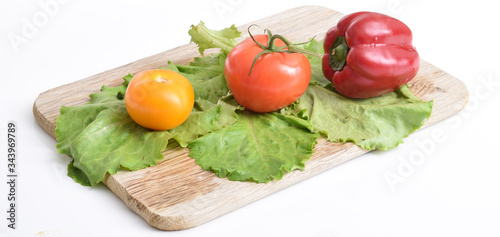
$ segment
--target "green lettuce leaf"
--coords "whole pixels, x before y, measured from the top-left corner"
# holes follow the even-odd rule
[[[101,181],[107,173],[114,174],[121,167],[133,170],[141,169],[153,165],[163,158],[161,152],[166,146],[169,140],[173,135],[167,132],[154,132],[140,126],[133,121],[128,114],[123,100],[117,98],[118,91],[124,94],[127,82],[118,87],[103,87],[100,93],[92,94],[90,102],[86,105],[61,108],[61,114],[57,119],[56,134],[58,142],[56,146],[60,153],[69,155],[74,158],[69,170],[69,175],[81,184],[89,184],[93,186]],[[85,174],[86,178],[81,174]]]
[[[117,98],[118,93],[124,93],[128,84],[131,79],[131,75],[124,77],[124,82],[121,86],[115,87],[111,87],[103,86],[100,93],[90,94],[91,101],[84,106],[78,106],[70,107],[62,106],[60,110],[61,115],[57,117],[55,133],[58,141],[56,145],[60,153],[70,155],[71,157],[71,143],[87,126],[95,120],[99,113],[113,107],[123,107],[125,103]]]
[[[126,109],[111,108],[106,110],[101,111],[94,121],[87,126],[72,142],[71,149],[71,156],[74,157],[73,166],[83,172],[87,177],[92,186],[100,182],[104,178],[107,173],[114,174],[121,167],[131,170],[137,170],[154,165],[163,158],[161,152],[166,146],[172,134],[168,132],[154,132],[144,128],[134,122],[128,115]]]
[[[189,80],[193,87],[195,94],[195,100],[206,100],[216,104],[220,98],[228,95],[229,91],[223,74],[224,70],[224,64],[226,58],[224,54],[214,54],[206,57],[197,57],[188,65],[178,65],[170,63],[165,67],[159,67],[162,68],[178,72]]]
[[[215,56],[211,57],[198,58],[189,65],[179,65],[169,64],[167,68],[179,72],[191,81],[195,92],[195,105],[189,118],[181,125],[168,131],[154,131],[141,127],[132,120],[126,110],[124,100],[118,98],[118,94],[124,94],[133,75],[124,76],[124,82],[121,86],[115,87],[102,86],[100,93],[90,94],[91,101],[84,105],[69,107],[62,106],[56,124],[57,147],[59,152],[74,158],[73,162],[68,166],[68,175],[83,185],[89,185],[93,186],[102,181],[106,174],[114,174],[121,168],[136,170],[154,165],[163,158],[161,153],[172,138],[185,148],[191,141],[211,132],[230,125],[236,121],[237,117],[235,111],[244,109],[236,103],[228,90],[223,77],[223,68],[224,56]],[[200,68],[207,68],[206,72]]]
[[[204,51],[211,48],[218,48],[227,55],[233,47],[237,45],[237,41],[235,39],[241,36],[241,32],[238,31],[234,24],[230,27],[219,31],[208,29],[203,22],[200,22],[197,26],[192,25],[190,30],[188,32],[192,39],[191,41],[197,43],[199,52],[203,55]]]
[[[67,169],[68,171],[67,175],[73,179],[76,182],[82,185],[83,186],[92,186],[92,185],[87,175],[82,171],[74,166],[74,161],[71,161],[68,165]]]
[[[304,163],[311,156],[318,134],[310,132],[311,124],[307,121],[297,117],[284,115],[277,113],[258,114],[245,110],[239,114],[238,121],[231,126],[224,128],[195,140],[189,144],[190,151],[189,156],[195,159],[197,164],[205,170],[212,170],[220,177],[227,177],[231,180],[243,181],[250,180],[257,182],[268,182],[273,179],[280,180],[285,172],[297,169],[304,169]]]
[[[287,107],[281,111],[285,114],[293,114],[308,120],[312,123],[314,131],[320,132],[326,135],[329,141],[336,142],[352,142],[365,149],[371,150],[374,149],[387,150],[393,148],[402,143],[404,138],[422,126],[431,113],[433,102],[424,102],[419,99],[410,92],[409,87],[405,85],[396,91],[379,97],[367,99],[349,99],[338,94],[334,90],[331,86],[326,88],[316,85],[310,85],[297,104],[292,107]]]

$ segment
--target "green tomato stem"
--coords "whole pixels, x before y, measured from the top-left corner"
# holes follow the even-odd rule
[[[252,39],[259,47],[264,50],[258,54],[253,61],[252,65],[248,74],[250,75],[255,64],[258,58],[264,54],[269,53],[283,52],[286,53],[300,53],[302,54],[321,58],[322,56],[321,54],[303,49],[296,46],[301,45],[309,43],[314,39],[314,37],[310,40],[306,42],[297,43],[293,43],[284,37],[278,34],[273,35],[271,31],[265,28],[265,32],[267,32],[268,38],[268,46],[266,46],[257,41],[256,41],[254,37],[250,31],[250,28],[257,25],[253,24],[248,27],[247,31]],[[284,42],[286,46],[276,47],[275,42],[277,38]]]

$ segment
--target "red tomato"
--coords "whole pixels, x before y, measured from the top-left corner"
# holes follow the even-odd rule
[[[167,130],[176,127],[184,122],[190,114],[194,105],[194,92],[190,83],[185,77],[174,71],[163,69],[154,69],[140,72],[133,77],[127,88],[125,95],[125,102],[128,113],[135,122],[144,127],[155,130]]]
[[[250,69],[256,56],[263,51],[250,37],[233,48],[226,58],[224,74],[229,88],[237,102],[246,108],[255,112],[264,113],[278,110],[291,104],[297,100],[306,90],[310,80],[311,74],[311,68],[308,60],[305,55],[298,53],[277,52],[262,54],[256,61],[250,73]],[[267,47],[268,35],[255,35],[255,40]],[[286,44],[282,41],[278,39],[275,41],[276,47],[280,47]]]

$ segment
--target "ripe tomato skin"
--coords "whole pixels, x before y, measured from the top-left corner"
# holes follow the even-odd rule
[[[194,104],[194,92],[191,84],[185,77],[174,71],[163,69],[153,69],[140,72],[133,77],[128,86],[125,95],[125,102],[128,113],[135,122],[144,127],[154,130],[168,130],[178,126],[186,120],[192,111]]]
[[[233,48],[226,58],[224,74],[229,88],[237,102],[244,107],[255,112],[262,113],[271,112],[280,109],[289,105],[296,101],[306,90],[310,80],[311,74],[311,68],[308,60],[305,55],[298,53],[289,53],[279,52],[267,53],[260,56],[249,75],[251,66],[256,56],[263,51],[250,37]],[[255,35],[254,38],[263,45],[267,46],[268,35]],[[280,47],[285,45],[283,41],[276,39],[276,47]]]

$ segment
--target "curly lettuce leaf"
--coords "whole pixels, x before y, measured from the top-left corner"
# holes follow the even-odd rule
[[[329,141],[336,142],[352,142],[365,149],[371,150],[374,149],[387,150],[393,148],[402,143],[404,138],[422,126],[431,113],[433,102],[423,102],[411,93],[408,86],[404,86],[394,92],[378,97],[367,99],[349,99],[340,95],[334,91],[332,87],[329,89],[316,85],[310,85],[297,104],[292,107],[285,108],[281,113],[288,114],[293,114],[306,119],[311,122],[314,130],[322,133],[326,135]]]
[[[196,58],[188,65],[178,65],[171,63],[164,67],[159,67],[162,68],[178,72],[189,80],[193,87],[195,94],[195,100],[206,100],[216,104],[220,98],[228,95],[229,91],[223,74],[224,72],[224,65],[226,56],[222,54],[214,54],[209,56]]]
[[[118,87],[102,87],[101,92],[91,95],[91,101],[85,105],[70,107],[62,107],[57,119],[56,134],[58,142],[56,145],[60,153],[65,154],[74,158],[69,170],[69,175],[83,185],[89,184],[93,186],[100,182],[107,173],[114,174],[121,167],[133,170],[141,169],[153,165],[164,157],[160,153],[166,146],[169,140],[173,135],[167,132],[153,132],[138,125],[131,119],[126,110],[124,101],[117,98],[118,91],[124,94],[127,82]]]
[[[116,87],[103,86],[100,92],[90,95],[91,99],[89,103],[79,106],[67,107],[63,106],[58,117],[56,126],[57,146],[59,152],[74,158],[73,162],[68,166],[68,175],[83,185],[96,185],[108,174],[114,174],[121,168],[136,170],[154,165],[163,158],[161,153],[172,138],[185,148],[191,141],[211,132],[230,125],[236,121],[237,117],[235,111],[242,109],[228,93],[229,91],[222,76],[224,60],[220,60],[218,56],[197,59],[190,65],[178,65],[170,64],[167,68],[178,71],[191,81],[195,90],[195,105],[189,118],[181,125],[168,131],[154,131],[141,127],[132,120],[126,110],[124,100],[118,98],[119,93],[124,94],[132,75],[125,76],[123,85]],[[208,67],[212,69],[210,74],[199,68]]]
[[[311,124],[307,121],[294,116],[283,115],[279,113],[258,114],[246,110],[238,114],[239,118],[232,126],[224,128],[195,140],[189,144],[190,151],[189,156],[195,159],[197,164],[205,170],[212,170],[220,177],[226,177],[230,180],[241,181],[251,180],[259,183],[268,182],[273,179],[280,180],[286,172],[297,169],[304,169],[304,163],[312,155],[318,134],[310,132]]]
[[[76,182],[82,185],[83,186],[92,186],[92,185],[87,175],[82,171],[74,166],[74,161],[71,161],[68,165],[67,169],[68,171],[67,175],[73,179]]]
[[[110,108],[124,106],[124,102],[119,100],[117,97],[118,93],[124,93],[128,84],[131,79],[131,75],[124,77],[124,82],[121,86],[115,87],[111,87],[103,86],[100,93],[90,94],[91,101],[84,106],[78,106],[70,107],[62,106],[60,110],[61,115],[57,117],[55,133],[58,141],[56,146],[61,154],[66,154],[71,156],[71,145],[73,140],[91,123],[95,120],[99,113]]]
[[[91,123],[71,141],[71,151],[70,155],[74,158],[73,163],[73,167],[83,172],[88,179],[89,183],[93,186],[102,181],[107,173],[114,174],[121,167],[131,170],[137,170],[154,165],[163,158],[161,152],[166,146],[169,140],[173,135],[168,132],[154,132],[144,128],[134,122],[129,116],[126,110],[118,106],[115,108],[111,108],[101,111],[92,123]],[[65,119],[76,119],[65,112]],[[80,183],[85,184],[84,179]],[[64,125],[64,120],[60,122]]]
[[[219,48],[226,55],[230,52],[233,47],[237,45],[237,41],[235,39],[241,36],[241,32],[238,31],[234,24],[231,27],[220,30],[219,31],[208,29],[203,22],[200,22],[197,26],[192,25],[190,30],[188,32],[191,37],[191,41],[197,44],[199,52],[203,55],[206,49],[215,48]]]

